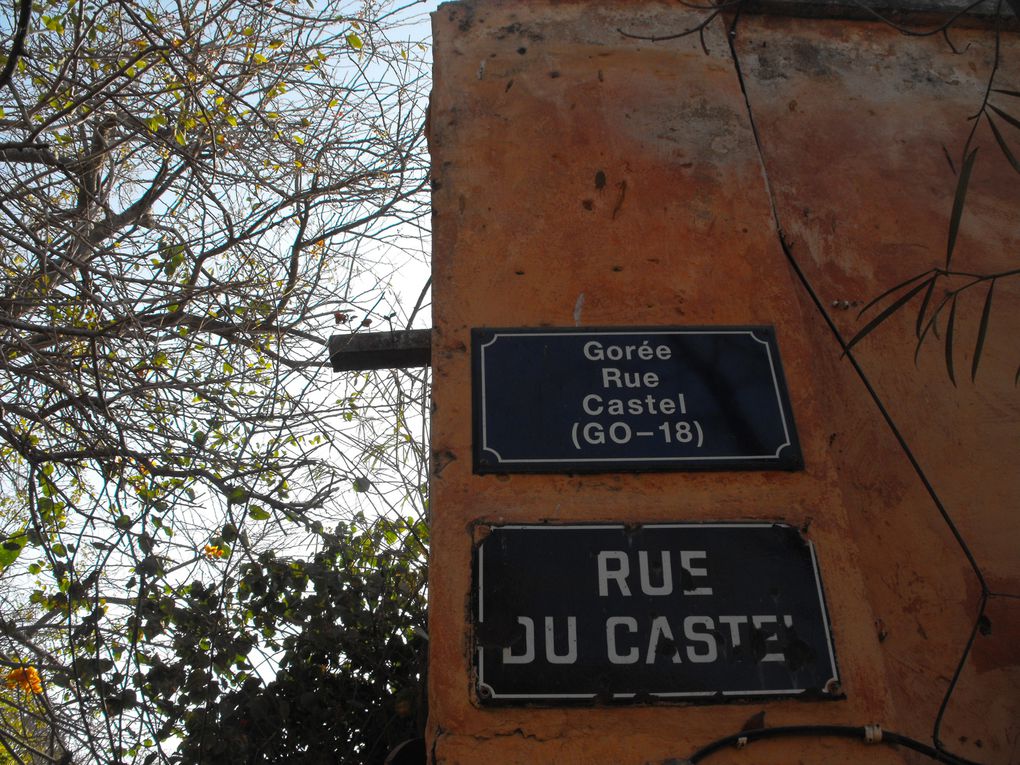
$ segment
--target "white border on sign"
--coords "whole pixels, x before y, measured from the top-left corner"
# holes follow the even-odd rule
[[[477,691],[484,700],[589,700],[597,698],[597,693],[536,693],[532,694],[498,693],[484,678],[484,651],[482,647],[477,647]],[[784,696],[803,694],[810,689],[803,688],[761,690],[729,691],[649,692],[645,695],[656,698],[671,699],[719,697]],[[839,677],[836,665],[828,616],[815,549],[810,540],[804,540],[810,554],[828,653],[832,680],[838,681]],[[511,524],[491,526],[495,529],[552,531],[557,530],[612,530],[627,529],[627,524]],[[640,524],[641,528],[770,528],[778,526],[793,529],[788,524],[773,522],[676,523]],[[484,623],[484,598],[483,583],[484,539],[477,549],[478,623]],[[613,693],[612,699],[623,700],[637,697],[637,692]]]
[[[577,464],[611,462],[616,463],[639,462],[647,463],[658,462],[699,462],[746,460],[762,460],[779,459],[782,451],[792,444],[786,413],[781,399],[779,383],[770,344],[756,335],[754,330],[652,330],[602,331],[594,330],[589,333],[583,332],[496,332],[490,341],[480,346],[480,382],[481,386],[480,409],[482,441],[481,449],[494,455],[499,464],[525,463],[534,464],[546,464],[565,463]],[[524,458],[504,459],[497,450],[488,445],[487,421],[485,349],[502,337],[556,337],[587,334],[592,336],[647,335],[750,335],[752,339],[764,345],[783,429],[785,441],[771,454],[749,455],[647,457],[541,458]]]

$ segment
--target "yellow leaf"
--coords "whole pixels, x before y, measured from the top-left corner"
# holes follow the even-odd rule
[[[6,674],[5,683],[8,688],[13,689],[19,688],[27,693],[40,694],[43,692],[40,677],[37,670],[33,667],[29,667],[13,669]]]

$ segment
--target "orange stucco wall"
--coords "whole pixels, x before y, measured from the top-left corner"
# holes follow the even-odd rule
[[[943,262],[956,178],[942,147],[956,163],[987,82],[995,36],[981,28],[953,32],[957,55],[939,38],[907,38],[878,23],[751,16],[739,19],[732,52],[721,16],[698,34],[653,43],[624,36],[674,34],[702,21],[705,14],[671,2],[478,2],[444,4],[435,15],[435,81],[429,127],[434,183],[434,374],[429,747],[435,763],[676,763],[765,710],[765,725],[876,723],[929,744],[941,709],[940,741],[957,754],[986,763],[1020,762],[1020,511],[1018,355],[1015,330],[1020,277],[997,279],[981,366],[971,382],[971,357],[986,291],[984,283],[961,295],[955,320],[955,387],[945,373],[945,318],[913,362],[918,298],[844,356],[835,329],[845,341],[863,326],[858,308],[893,284]],[[470,590],[473,524],[552,521],[655,522],[776,518],[806,529],[819,557],[846,699],[838,701],[572,708],[479,706],[472,679]],[[759,472],[477,476],[471,472],[470,328],[482,326],[575,326],[770,324],[776,328],[806,467],[795,473]],[[985,125],[977,133],[979,151],[954,259],[961,270],[984,273],[1017,267],[1020,186]],[[706,762],[763,763],[928,762],[902,750],[828,738],[793,738],[719,752]],[[1015,34],[1002,35],[1001,87],[1016,89],[1020,49]],[[943,702],[973,632],[974,640],[944,711]],[[973,557],[973,566],[942,513],[944,509]]]

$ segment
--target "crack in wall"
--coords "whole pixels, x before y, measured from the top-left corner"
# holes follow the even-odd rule
[[[766,192],[771,210],[779,244],[798,280],[822,317],[845,356],[849,361],[897,442],[965,557],[980,586],[979,607],[968,639],[945,694],[933,726],[932,737],[935,748],[949,756],[959,758],[945,747],[940,738],[940,731],[945,713],[969,657],[974,641],[986,619],[985,613],[989,596],[1001,594],[991,592],[978,563],[939,495],[912,451],[903,434],[855,355],[848,347],[838,328],[793,253],[782,226],[778,203],[773,189],[759,132],[736,46],[736,38],[740,12],[739,8],[733,15],[726,35],[735,72],[744,101],[760,164]]]

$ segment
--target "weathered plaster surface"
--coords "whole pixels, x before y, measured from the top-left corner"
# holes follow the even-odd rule
[[[864,323],[842,301],[861,306],[884,289],[944,262],[956,177],[946,153],[959,169],[965,140],[985,92],[994,57],[995,34],[972,30],[954,33],[957,55],[939,38],[906,38],[881,25],[808,22],[758,17],[741,26],[737,50],[780,222],[791,251],[843,337],[849,339]],[[1020,490],[1016,460],[1020,420],[1020,402],[1014,382],[1017,361],[1014,331],[1020,284],[1016,278],[999,280],[978,375],[971,381],[971,360],[987,288],[984,284],[961,296],[956,321],[956,387],[947,378],[944,337],[927,339],[914,366],[915,327],[920,298],[854,349],[858,361],[961,535],[992,593],[1020,594],[1020,515],[1016,511]],[[1017,762],[1020,712],[1020,655],[1017,626],[1020,604],[1015,598],[992,598],[960,684],[947,710],[943,740],[957,751],[982,762]],[[1020,240],[1020,185],[985,123],[975,134],[979,150],[953,260],[955,269],[978,274],[1015,269]],[[959,546],[939,552],[918,543],[891,548],[882,570],[898,572],[892,577],[871,574],[871,604],[879,604],[888,637],[882,648],[891,655],[922,656],[931,650],[931,629],[920,630],[918,616],[939,563],[962,559]],[[921,725],[945,682],[932,682],[934,669],[902,659],[888,665],[899,709],[914,709]],[[859,517],[885,541],[908,539],[917,525],[942,522],[934,500],[892,511],[885,503],[863,507]],[[1001,39],[997,86],[1020,80],[1020,44],[1008,34]],[[851,488],[861,480],[852,468],[871,453],[867,431],[858,436],[857,453],[841,474]],[[979,592],[978,576],[967,574],[968,592]],[[946,646],[947,655],[963,656],[963,645]],[[901,573],[916,558],[909,582]],[[1000,95],[992,103],[1016,108]],[[971,595],[971,624],[978,612]]]
[[[689,28],[705,17],[676,3],[479,3],[447,4],[435,15],[436,67],[430,129],[434,166],[434,394],[432,506],[430,743],[437,763],[658,763],[686,757],[700,746],[735,731],[763,708],[767,725],[875,722],[926,742],[977,616],[981,592],[978,579],[907,457],[783,249],[772,206],[797,265],[845,339],[862,325],[843,302],[862,304],[895,282],[944,260],[946,224],[955,182],[941,147],[958,154],[988,66],[989,34],[971,30],[955,39],[961,58],[936,39],[913,40],[874,24],[744,17],[738,27],[736,68],[721,17],[705,28],[706,54],[696,34],[660,43],[629,39],[618,31],[659,35]],[[778,518],[807,528],[820,556],[846,698],[837,702],[567,709],[481,708],[474,699],[470,665],[471,524],[549,520],[656,521]],[[566,476],[473,476],[471,469],[469,333],[471,326],[576,325],[774,324],[807,465],[803,472]],[[855,356],[995,592],[1020,594],[1017,452],[1020,407],[1013,381],[1015,345],[1007,329],[1018,295],[1003,283],[977,383],[971,383],[967,346],[959,347],[958,388],[949,384],[936,340],[913,367],[912,317],[898,317],[858,345]],[[986,763],[1017,761],[1018,601],[992,597],[986,612],[990,634],[979,634],[945,714],[941,737],[951,749]],[[1016,258],[1018,239],[1016,177],[989,145],[983,147],[957,257],[971,269],[998,269]],[[892,748],[797,738],[717,754],[708,762],[779,763],[913,762]],[[976,332],[981,300],[959,314],[963,332]]]

